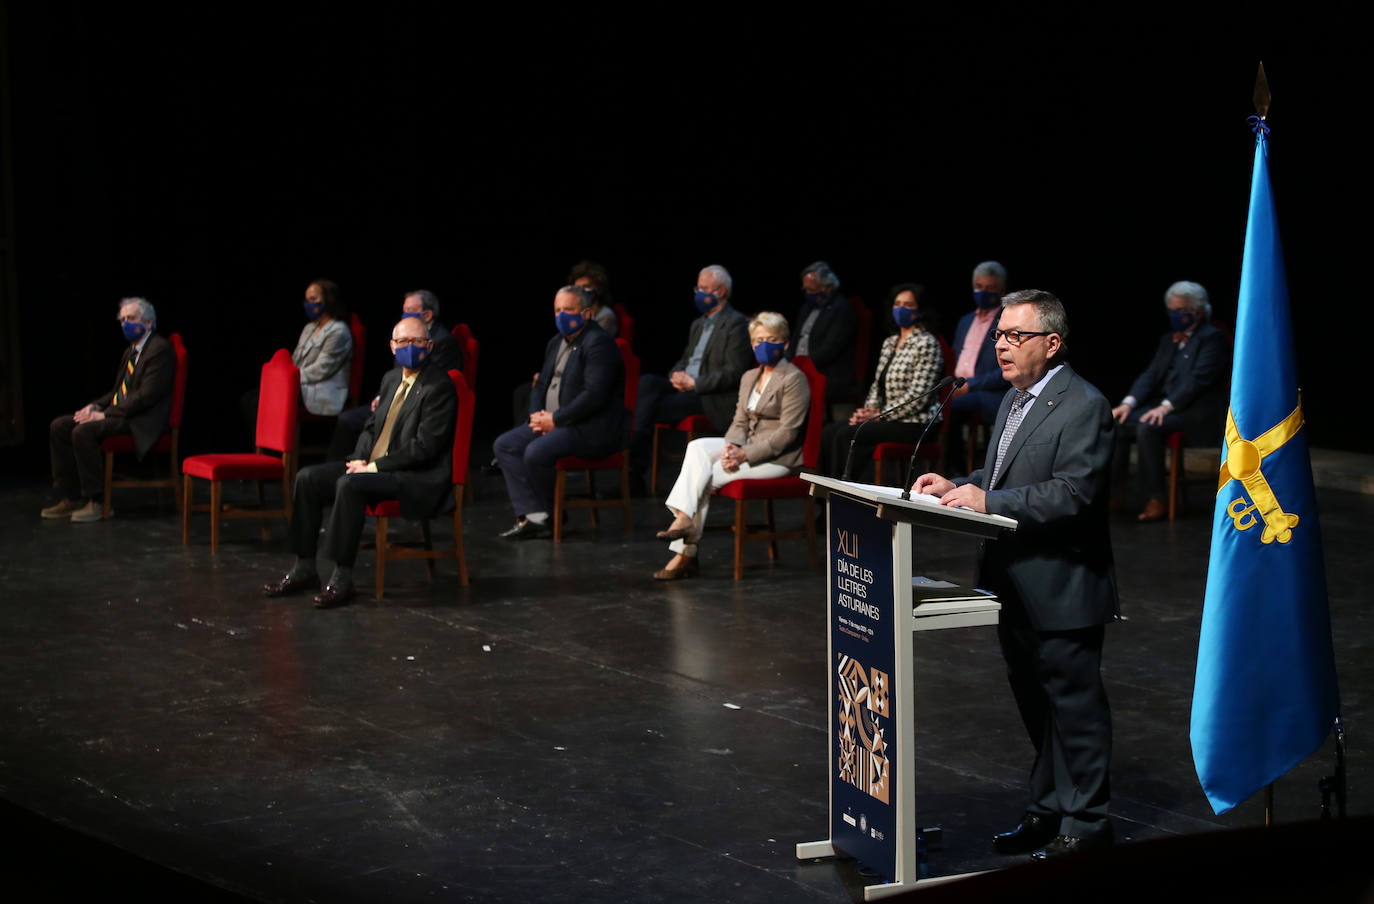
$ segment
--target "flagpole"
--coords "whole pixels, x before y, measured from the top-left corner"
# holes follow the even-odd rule
[[[1262,60],[1258,64],[1256,81],[1252,100],[1261,124],[1266,118],[1271,99]],[[1264,788],[1264,825],[1271,828],[1274,823],[1274,782],[1270,782]]]

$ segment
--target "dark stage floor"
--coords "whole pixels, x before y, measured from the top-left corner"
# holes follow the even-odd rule
[[[466,514],[472,586],[461,590],[450,562],[430,586],[420,565],[391,566],[392,596],[319,613],[305,601],[265,601],[257,587],[290,563],[280,525],[266,541],[251,522],[230,522],[212,559],[205,515],[183,548],[177,518],[150,495],[122,492],[114,521],[83,526],[38,519],[45,489],[36,483],[8,485],[0,573],[6,593],[0,624],[0,796],[17,807],[1,814],[28,839],[8,849],[11,879],[25,875],[56,897],[101,869],[93,838],[236,893],[267,900],[840,901],[860,900],[863,880],[853,862],[796,862],[793,845],[826,835],[827,672],[823,573],[807,569],[801,542],[784,543],[778,565],[750,549],[744,581],[730,580],[728,534],[708,535],[703,578],[666,586],[648,579],[668,554],[651,533],[667,522],[656,502],[638,502],[633,536],[610,514],[597,532],[579,512],[563,545],[494,539],[512,520],[498,484],[486,480]],[[1114,809],[1118,834],[1126,842],[1260,824],[1263,805],[1254,799],[1221,819],[1212,815],[1192,771],[1187,729],[1208,539],[1207,517],[1197,510],[1175,525],[1117,521],[1113,528],[1127,620],[1109,630],[1105,670],[1115,714]],[[993,629],[925,633],[918,644],[918,822],[946,827],[931,872],[942,875],[1009,865],[990,851],[989,835],[1016,822],[1030,753],[1004,682]],[[1350,762],[1350,813],[1374,814],[1370,766],[1371,664],[1374,497],[1324,490],[1320,495]],[[1278,785],[1277,816],[1288,823],[1318,816],[1317,779],[1331,771],[1330,745]],[[917,551],[925,572],[968,582],[972,568],[970,541],[932,532]],[[158,881],[134,870],[97,877],[118,886]],[[362,560],[356,578],[370,587],[371,564]],[[784,520],[801,517],[795,504],[779,506]]]

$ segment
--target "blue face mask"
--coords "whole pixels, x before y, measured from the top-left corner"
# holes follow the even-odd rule
[[[305,314],[308,320],[313,321],[319,318],[324,310],[324,306],[323,302],[316,302],[304,301],[304,308]]]
[[[1196,317],[1193,312],[1185,310],[1178,311],[1169,311],[1169,321],[1174,331],[1179,332],[1184,332],[1191,328],[1196,322]]]
[[[698,310],[704,315],[714,308],[718,301],[718,297],[713,294],[697,290],[694,294],[694,303]]]
[[[825,292],[804,292],[804,298],[806,303],[814,305],[819,305],[823,304],[827,297]]]
[[[988,291],[975,291],[973,295],[976,306],[980,309],[987,310],[994,308],[1001,302],[1001,294]]]
[[[908,328],[916,324],[920,317],[920,312],[918,309],[907,307],[903,305],[897,305],[892,308],[892,315],[897,325],[902,328]]]
[[[133,321],[124,321],[122,324],[122,331],[126,340],[130,342],[135,342],[142,338],[147,331],[146,325]]]
[[[571,336],[575,334],[583,328],[585,321],[584,316],[579,313],[575,314],[566,312],[560,312],[556,314],[555,320],[557,329],[563,336]]]
[[[411,344],[398,348],[395,353],[396,360],[404,368],[413,370],[419,368],[428,357],[429,349],[422,345]]]
[[[782,358],[786,343],[778,343],[761,341],[754,346],[754,353],[756,360],[761,366],[773,366]]]

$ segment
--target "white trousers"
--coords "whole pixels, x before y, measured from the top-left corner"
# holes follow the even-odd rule
[[[720,437],[705,437],[694,440],[688,444],[680,473],[666,501],[668,507],[682,512],[693,519],[693,525],[687,537],[670,542],[670,551],[692,557],[697,556],[697,545],[703,532],[711,493],[726,484],[740,479],[769,479],[787,476],[793,473],[793,469],[773,462],[766,462],[755,465],[743,464],[734,472],[726,472],[719,463],[727,441]]]

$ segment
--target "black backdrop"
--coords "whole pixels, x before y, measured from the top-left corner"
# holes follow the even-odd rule
[[[1305,5],[1299,14],[1248,6],[1226,13],[1154,5],[1142,20],[1112,5],[1076,4],[1051,13],[1021,5],[854,7],[821,18],[736,8],[665,7],[607,12],[445,4],[392,5],[351,13],[334,4],[199,6],[156,12],[59,1],[9,5],[16,235],[28,443],[6,455],[38,468],[46,456],[46,420],[107,388],[122,344],[113,318],[119,296],[144,294],[157,305],[163,332],[181,331],[193,356],[186,451],[235,450],[250,442],[233,405],[275,347],[292,347],[303,323],[299,299],[310,278],[333,278],[370,328],[366,392],[389,364],[384,340],[407,288],[430,287],[444,300],[444,321],[467,321],[483,344],[477,420],[487,432],[506,426],[510,386],[533,370],[552,327],[551,294],[577,259],[595,257],[610,268],[615,296],[638,318],[637,348],[651,371],[674,361],[694,312],[689,296],[698,267],[716,261],[733,271],[739,308],[796,310],[799,267],[819,257],[831,262],[849,290],[877,305],[892,282],[924,281],[949,330],[968,305],[971,266],[992,257],[1007,264],[1012,288],[1049,288],[1067,301],[1074,364],[1113,398],[1120,396],[1166,326],[1160,294],[1176,278],[1207,285],[1219,318],[1233,323],[1253,150],[1247,118],[1257,62],[1264,59],[1273,93],[1273,168],[1313,446],[1359,447],[1366,439],[1344,421],[1338,400],[1359,377],[1358,356],[1330,343],[1337,325],[1362,319],[1344,304],[1364,278],[1355,247],[1369,196],[1354,100],[1364,39],[1352,3]]]

